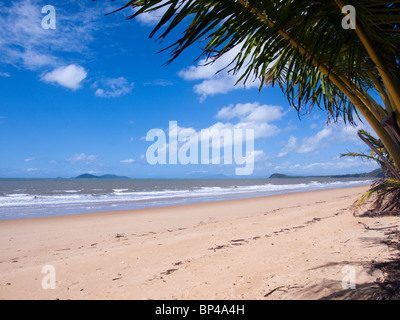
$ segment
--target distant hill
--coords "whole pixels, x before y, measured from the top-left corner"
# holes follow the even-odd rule
[[[202,172],[194,172],[196,173],[191,173],[186,175],[185,178],[188,179],[230,179],[235,177],[228,176],[223,174],[213,174]]]
[[[78,176],[74,178],[77,179],[130,179],[129,177],[123,176],[119,176],[111,174],[107,174],[99,176],[98,176],[91,174],[86,173]]]
[[[376,169],[368,173],[351,174],[341,175],[333,175],[313,176],[294,176],[277,173],[272,174],[269,178],[270,179],[279,179],[284,178],[284,179],[305,178],[317,178],[315,177],[322,178],[365,178],[380,178],[384,176],[384,172],[380,169]]]
[[[339,175],[331,176],[334,178],[340,178],[355,177],[359,177],[376,178],[380,178],[384,177],[384,173],[382,169],[377,169],[367,173],[355,174]]]

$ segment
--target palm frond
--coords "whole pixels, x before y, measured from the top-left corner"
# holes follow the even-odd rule
[[[342,29],[341,22],[343,17],[335,1],[319,1],[301,0],[293,1],[259,0],[236,1],[230,0],[217,1],[209,0],[131,0],[124,7],[131,6],[137,11],[128,19],[133,19],[138,15],[163,9],[164,13],[149,37],[154,37],[156,33],[160,33],[158,39],[165,39],[179,25],[185,25],[185,31],[181,37],[161,51],[170,50],[171,57],[168,64],[178,58],[184,50],[196,43],[205,43],[201,57],[217,59],[240,44],[242,49],[232,62],[232,72],[242,72],[241,80],[245,82],[258,78],[264,83],[280,86],[291,104],[299,111],[309,112],[314,105],[326,109],[332,119],[342,118],[352,123],[356,109],[347,96],[332,83],[330,76],[319,72],[319,66],[325,65],[330,72],[348,79],[347,85],[367,92],[376,86],[366,72],[370,72],[380,81],[379,72],[355,33]],[[357,17],[373,40],[377,47],[381,48],[391,65],[400,71],[399,62],[400,42],[399,15],[400,1],[383,1],[355,0],[347,2],[357,8]],[[287,38],[281,36],[283,32],[287,34]],[[300,47],[306,50],[298,51]]]

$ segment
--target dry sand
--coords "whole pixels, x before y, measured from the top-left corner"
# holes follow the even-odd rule
[[[394,255],[382,241],[384,230],[366,230],[360,221],[374,228],[398,225],[398,217],[364,218],[354,217],[351,208],[352,204],[368,187],[359,187],[289,194],[283,195],[127,211],[57,217],[0,221],[0,299],[248,299],[298,299],[345,298],[366,299],[375,286],[374,282],[381,275],[379,270],[370,270],[371,260],[384,261]],[[56,289],[42,289],[42,279],[48,275],[41,272],[45,265],[55,266]],[[342,288],[342,279],[351,275],[348,270],[355,271],[356,290]],[[342,269],[346,266],[354,269]]]

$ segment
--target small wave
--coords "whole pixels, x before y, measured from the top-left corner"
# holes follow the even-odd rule
[[[128,203],[147,202],[158,201],[176,199],[204,199],[220,197],[222,199],[225,197],[233,197],[241,195],[266,195],[302,191],[308,191],[370,184],[373,180],[365,180],[361,181],[336,181],[324,182],[314,181],[292,184],[267,184],[241,186],[239,185],[222,187],[216,186],[198,187],[194,186],[188,189],[179,189],[149,190],[133,191],[125,188],[113,189],[109,192],[97,193],[82,193],[82,190],[66,190],[62,193],[37,194],[15,193],[9,193],[0,195],[0,207],[4,209],[7,208],[41,208],[62,206],[65,207],[82,205],[83,206],[100,206],[104,204],[110,205]]]

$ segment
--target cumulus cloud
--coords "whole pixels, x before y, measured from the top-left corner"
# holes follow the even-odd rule
[[[223,108],[217,113],[216,118],[225,120],[229,120],[234,118],[238,118],[243,121],[252,122],[268,122],[277,120],[281,119],[284,114],[282,106],[266,105],[261,105],[257,102],[253,103],[239,103],[235,105],[232,104],[228,106]]]
[[[95,95],[102,98],[113,98],[122,96],[130,93],[134,86],[134,82],[128,82],[123,76],[118,78],[111,78],[103,79],[95,83],[94,86],[95,88],[101,85],[103,88],[96,88]]]
[[[206,128],[199,130],[193,128],[181,127],[174,121],[170,121],[168,134],[171,141],[177,141],[178,145],[174,145],[173,147],[164,140],[158,142],[157,153],[160,158],[165,158],[167,154],[175,156],[180,147],[187,143],[199,143],[203,146],[212,146],[214,151],[210,154],[206,155],[201,154],[202,158],[201,163],[208,163],[209,159],[211,163],[221,163],[225,156],[225,152],[229,152],[233,146],[240,147],[247,157],[253,159],[254,162],[265,161],[267,157],[263,150],[254,150],[254,138],[255,139],[266,138],[275,135],[279,132],[279,128],[275,125],[270,123],[281,119],[284,115],[283,108],[279,106],[265,105],[254,102],[227,106],[219,110],[215,117],[222,121],[219,121]],[[222,154],[219,150],[224,149]],[[246,146],[242,146],[245,142]],[[253,149],[249,151],[248,148]],[[208,159],[210,155],[212,158]],[[253,147],[248,146],[253,145]]]
[[[307,153],[312,152],[319,149],[323,143],[324,143],[331,139],[333,134],[333,129],[329,127],[325,127],[325,128],[318,132],[316,135],[309,137],[303,139],[301,144],[297,151],[299,153]]]
[[[87,72],[83,67],[73,64],[69,65],[60,67],[52,71],[45,74],[41,77],[41,80],[48,83],[57,84],[75,91],[81,87],[81,83],[87,76]]]
[[[235,105],[230,105],[219,110],[216,116],[217,119],[225,120],[230,122],[226,122],[222,126],[220,122],[219,126],[226,127],[230,129],[238,128],[243,129],[254,129],[255,134],[255,138],[264,138],[272,136],[278,133],[281,130],[275,125],[271,124],[271,122],[279,120],[286,114],[281,106],[267,105],[261,105],[257,102],[252,103],[239,103]],[[231,123],[236,119],[237,123]]]
[[[270,122],[280,120],[285,114],[282,107],[270,105],[262,105],[257,102],[252,103],[239,103],[235,105],[230,105],[219,110],[215,117],[216,119],[221,120],[206,128],[202,129],[203,132],[208,132],[211,138],[214,137],[220,137],[224,135],[224,132],[234,133],[235,129],[245,133],[246,129],[254,130],[254,139],[265,138],[273,136],[280,132],[279,128]],[[195,132],[197,135],[200,142],[204,137],[201,136],[200,132],[192,128],[185,128],[177,126],[175,133],[179,135],[184,130]],[[246,135],[244,133],[240,136],[233,137],[232,144],[241,143],[247,139]]]
[[[188,81],[196,81],[200,80],[202,81],[193,87],[194,92],[200,96],[200,100],[203,101],[208,96],[212,96],[216,94],[220,94],[227,93],[234,90],[249,88],[258,88],[260,85],[260,80],[248,81],[245,86],[243,83],[237,83],[240,78],[243,74],[243,71],[233,74],[230,70],[229,66],[235,58],[238,53],[240,52],[242,45],[238,45],[215,61],[204,59],[200,60],[196,66],[190,66],[182,70],[178,74],[179,76]]]
[[[303,138],[300,143],[296,137],[291,136],[287,144],[283,147],[277,157],[282,157],[292,152],[302,154],[315,152],[322,148],[327,147],[335,143],[352,142],[358,143],[362,143],[357,134],[358,130],[363,129],[368,131],[373,132],[372,128],[367,124],[360,124],[355,127],[341,123],[326,125],[323,129],[319,131],[314,135],[307,137]]]

